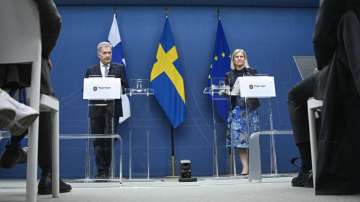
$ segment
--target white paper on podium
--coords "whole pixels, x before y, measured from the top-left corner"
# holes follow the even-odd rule
[[[273,76],[245,76],[243,77],[238,77],[236,82],[234,83],[239,85],[241,98],[242,97],[253,98],[261,98],[276,97],[274,78]]]
[[[91,100],[120,99],[122,91],[121,84],[121,78],[105,77],[106,78],[100,77],[93,77],[91,78],[86,78],[84,79],[83,88],[83,99]]]

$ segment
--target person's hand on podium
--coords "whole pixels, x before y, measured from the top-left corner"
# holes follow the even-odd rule
[[[220,90],[219,90],[218,94],[221,96],[228,96],[229,94],[229,89],[222,89]]]

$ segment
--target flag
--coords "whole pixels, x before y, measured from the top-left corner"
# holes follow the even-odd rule
[[[172,33],[170,24],[167,16],[166,19],[162,35],[159,43],[157,52],[156,56],[156,60],[152,68],[150,76],[150,87],[154,89],[154,95],[160,105],[171,123],[172,127],[176,128],[184,121],[186,112],[186,102],[184,82],[183,75],[182,77],[183,70],[181,66],[179,57],[174,41]]]
[[[113,46],[112,51],[112,61],[116,63],[123,64],[125,68],[126,64],[125,59],[123,52],[122,41],[121,39],[117,21],[116,15],[114,12],[112,24],[109,32],[108,39],[108,40],[111,44]],[[129,99],[126,94],[122,94],[121,96],[122,104],[122,108],[123,114],[119,119],[119,123],[123,122],[130,117],[131,113],[130,108],[130,104]]]
[[[231,59],[229,47],[225,36],[222,24],[220,18],[218,21],[217,31],[216,35],[215,48],[213,53],[212,62],[210,66],[209,83],[210,85],[214,84],[215,85],[219,85],[219,81],[224,79],[225,77],[226,72],[230,71],[230,61]],[[216,99],[216,97],[220,95],[214,95],[214,103],[217,114],[225,121],[227,119],[228,111],[228,101],[225,99]]]

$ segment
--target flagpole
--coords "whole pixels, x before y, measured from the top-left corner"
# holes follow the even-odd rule
[[[175,177],[176,171],[175,164],[176,166],[175,151],[175,140],[174,129],[170,123],[171,142],[171,176],[169,177]],[[164,8],[165,17],[167,20],[169,12],[169,8],[167,7]]]
[[[176,163],[175,154],[175,140],[174,133],[174,129],[170,124],[171,132],[171,177],[174,177],[175,175],[175,161]]]

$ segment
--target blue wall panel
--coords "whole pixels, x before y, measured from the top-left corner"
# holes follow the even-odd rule
[[[259,73],[274,75],[277,89],[277,98],[273,99],[274,125],[276,129],[290,129],[286,103],[288,89],[300,80],[292,57],[294,55],[313,55],[311,40],[315,9],[271,8],[224,7],[219,9],[225,32],[231,49],[244,48],[248,53],[250,65],[258,69]],[[206,85],[216,32],[217,18],[216,8],[208,7],[169,7],[169,17],[180,58],[185,71],[184,76],[187,100],[187,116],[185,121],[175,132],[176,159],[192,159],[193,175],[213,175],[213,133],[211,105],[207,97],[201,93]],[[105,6],[61,6],[60,10],[63,18],[63,25],[60,38],[52,56],[54,65],[53,80],[57,95],[61,101],[61,134],[78,134],[87,133],[87,102],[82,100],[82,81],[85,70],[90,65],[98,62],[96,55],[96,43],[106,39],[112,20],[113,8]],[[127,177],[129,170],[129,146],[131,141],[133,177],[142,177],[146,176],[147,138],[148,133],[150,146],[150,176],[166,176],[170,174],[170,125],[160,107],[152,97],[138,97],[132,96],[132,119],[121,125],[119,131],[124,143],[124,172]],[[127,74],[129,79],[140,78],[148,78],[153,63],[164,22],[164,7],[117,7],[119,25],[127,61]],[[83,177],[84,142],[68,142],[71,140],[61,140],[61,176],[66,177]],[[277,140],[279,171],[284,172],[294,172],[288,160],[297,154],[291,136],[278,136]],[[227,152],[225,148],[225,125],[217,119],[216,125],[219,149],[220,174],[228,173]],[[268,138],[264,137],[262,142],[263,168],[265,172],[269,171]],[[0,171],[2,176],[22,176],[18,173],[5,172]],[[116,142],[118,151],[120,146]]]

